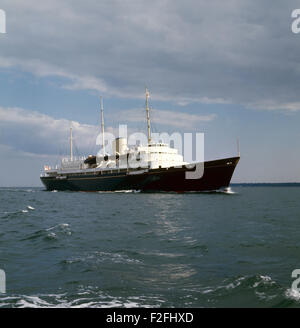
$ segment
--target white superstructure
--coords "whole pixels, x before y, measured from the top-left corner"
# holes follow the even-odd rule
[[[148,143],[146,146],[136,146],[128,147],[126,138],[116,138],[112,144],[112,154],[108,155],[105,151],[104,136],[103,102],[101,96],[101,118],[102,140],[103,146],[101,155],[77,158],[73,157],[72,134],[72,126],[70,130],[70,158],[66,158],[62,159],[60,167],[52,168],[46,165],[44,168],[45,175],[56,173],[63,174],[69,174],[84,170],[88,171],[92,170],[131,169],[152,169],[161,168],[178,167],[189,164],[183,160],[183,156],[179,154],[177,149],[169,147],[168,143],[154,142],[151,140],[149,105],[149,92],[146,88],[146,107],[147,121]]]

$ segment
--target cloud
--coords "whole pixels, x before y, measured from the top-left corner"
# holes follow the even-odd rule
[[[14,0],[3,0],[1,4],[7,15],[7,34],[0,39],[1,52],[0,67],[6,68],[17,67],[41,77],[56,76],[64,78],[61,87],[73,90],[94,90],[107,96],[133,98],[143,98],[143,89],[146,84],[151,90],[156,99],[176,102],[182,105],[189,103],[229,103],[246,105],[253,104],[262,108],[265,103],[274,102],[273,108],[279,108],[280,104],[299,103],[300,55],[299,36],[292,33],[290,27],[292,22],[291,15],[292,10],[298,7],[298,1],[290,0],[275,3],[271,6],[268,2],[248,0],[209,1],[153,0],[150,6],[148,1],[143,0],[107,1],[87,0],[83,2],[68,0],[54,0],[46,2],[35,0],[20,1]]]
[[[265,102],[257,103],[251,103],[246,107],[262,110],[268,110],[272,111],[276,110],[293,112],[300,111],[300,101],[298,102],[278,103],[274,101],[263,101]]]
[[[73,130],[74,152],[77,156],[86,155],[97,152],[100,146],[96,145],[97,137],[100,131],[99,127],[92,125],[84,124],[74,121],[71,122],[64,119],[56,119],[50,116],[34,111],[18,108],[6,108],[0,107],[0,144],[21,153],[25,156],[36,156],[43,157],[51,155],[56,156],[68,155],[70,147],[70,126]],[[152,120],[155,123],[181,128],[195,125],[200,122],[207,122],[212,120],[217,116],[214,114],[205,115],[201,116],[183,113],[176,113],[169,111],[158,111],[154,110]],[[145,122],[144,109],[133,110],[123,111],[118,117],[119,120],[123,120],[127,122]],[[110,133],[117,137],[118,135],[118,129],[107,126],[105,129],[106,133]],[[127,128],[128,135],[135,132],[132,128]]]
[[[38,156],[59,155],[64,155],[69,154],[69,133],[71,122],[64,119],[55,119],[47,115],[41,114],[35,111],[25,110],[21,108],[4,108],[0,107],[0,144],[5,145],[27,156],[32,155]],[[97,127],[72,121],[74,137],[74,151],[76,154],[76,147],[79,153],[78,155],[86,154],[92,150],[96,144]]]
[[[185,112],[176,112],[168,110],[161,110],[151,109],[151,122],[153,123],[179,128],[190,128],[195,127],[198,123],[203,122],[209,122],[215,119],[217,116],[216,114],[200,115],[184,113]],[[128,122],[146,122],[145,109],[134,109],[130,110],[123,111],[118,114],[118,118],[122,120],[126,120]]]

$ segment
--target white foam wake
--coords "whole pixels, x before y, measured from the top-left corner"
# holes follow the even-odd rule
[[[300,299],[300,292],[294,289],[289,289],[285,292],[285,296],[289,299],[296,300],[294,301],[299,301]]]

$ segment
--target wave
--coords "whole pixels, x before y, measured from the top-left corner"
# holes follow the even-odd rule
[[[222,307],[240,307],[244,306],[251,307],[299,307],[300,295],[298,291],[290,289],[285,289],[281,286],[269,276],[265,275],[254,275],[252,276],[242,276],[234,278],[228,278],[216,286],[197,287],[183,288],[186,296],[185,299],[191,303],[184,303],[194,306],[194,301],[197,302],[197,306]],[[148,308],[163,307],[174,303],[170,303],[161,295],[157,295],[145,296],[142,294],[138,296],[111,296],[100,290],[99,287],[83,286],[78,286],[76,290],[63,292],[43,294],[25,295],[0,295],[0,308],[8,307],[31,308],[136,308],[141,307]]]
[[[300,292],[294,289],[287,289],[285,293],[286,298],[294,301],[300,301]]]
[[[71,235],[72,233],[69,227],[69,224],[65,223],[61,223],[52,227],[40,230],[38,230],[32,233],[26,237],[21,240],[23,241],[32,240],[36,239],[43,238],[50,240],[54,240],[59,238],[59,236],[66,235]]]
[[[4,187],[0,188],[0,192],[24,192],[22,193],[27,192],[33,193],[35,192],[39,192],[43,190],[42,188],[33,188],[35,189],[21,188],[6,187],[2,188]]]
[[[62,261],[63,264],[84,263],[82,264],[95,268],[102,264],[104,262],[111,262],[117,264],[139,264],[143,263],[139,260],[131,258],[128,256],[124,254],[118,253],[114,253],[106,252],[96,251],[90,254],[86,254],[85,256],[75,257]]]
[[[0,211],[0,217],[3,218],[7,218],[17,216],[21,214],[25,214],[29,212],[29,210],[34,212],[35,208],[29,205],[25,208],[27,209],[23,209],[14,211],[5,211],[1,213]]]
[[[145,308],[160,307],[164,301],[156,297],[148,297],[142,296],[122,298],[124,297],[115,297],[107,295],[100,291],[88,287],[86,288],[82,288],[76,293],[50,294],[28,295],[19,295],[7,297],[0,297],[0,308],[8,307],[27,308],[136,308],[141,307]]]
[[[231,187],[229,187],[215,191],[218,193],[230,195],[238,194],[232,190]]]
[[[58,228],[65,229],[63,228],[68,228],[69,226],[69,224],[67,223],[60,223],[62,224],[58,224],[52,227],[46,229],[44,230],[48,231]]]
[[[9,212],[7,211],[0,213],[0,217],[6,219],[11,218],[15,218],[28,213],[29,211],[26,209],[22,210],[20,210]]]
[[[209,300],[209,306],[224,307],[240,307],[244,305],[243,302],[245,299],[245,304],[248,308],[251,303],[254,307],[261,306],[276,306],[285,299],[284,290],[280,285],[269,276],[265,275],[261,275],[248,276],[241,276],[234,278],[229,278],[224,280],[216,286],[210,285],[212,286],[188,288],[184,289],[188,293],[200,293],[204,299],[204,303]]]
[[[97,191],[97,193],[102,194],[115,194],[122,193],[120,194],[127,193],[125,194],[130,193],[134,194],[137,193],[141,193],[141,191],[139,190],[117,190],[115,191]]]
[[[265,288],[277,286],[276,282],[272,280],[272,278],[268,276],[264,275],[255,275],[253,276],[244,276],[236,278],[232,281],[225,280],[224,282],[227,282],[227,284],[216,287],[215,291],[220,290],[232,290],[241,287],[252,289],[254,290],[261,287]]]

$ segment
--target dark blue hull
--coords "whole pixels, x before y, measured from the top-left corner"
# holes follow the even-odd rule
[[[63,178],[51,177],[40,177],[47,190],[94,191],[109,191],[132,190],[138,190],[146,192],[187,192],[210,191],[228,187],[235,168],[240,158],[238,157],[224,159],[206,162],[204,164],[204,175],[199,179],[186,179],[186,172],[191,170],[185,167],[181,168],[157,169],[150,170],[141,174],[128,174],[128,171],[104,174],[99,172],[88,174],[72,174],[67,175]]]

